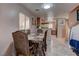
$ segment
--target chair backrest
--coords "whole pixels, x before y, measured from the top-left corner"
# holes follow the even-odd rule
[[[46,29],[43,40],[44,41],[46,42],[47,34],[48,29],[47,31]]]
[[[29,43],[27,34],[21,31],[17,31],[12,33],[14,42],[15,50],[16,48],[16,53],[20,53],[26,55],[28,55],[29,49]]]
[[[37,32],[38,33],[43,33],[43,30],[42,29],[38,29]]]
[[[30,30],[27,30],[27,34],[30,34]]]

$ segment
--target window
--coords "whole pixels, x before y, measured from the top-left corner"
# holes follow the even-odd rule
[[[26,20],[25,29],[30,29],[30,23],[29,25],[30,21],[29,23],[29,17],[26,16]]]
[[[25,30],[30,29],[29,25],[30,27],[29,22],[29,17],[23,14],[24,13],[19,13],[19,30]]]
[[[51,22],[48,26],[50,28],[54,27],[53,26]]]
[[[24,30],[25,28],[25,15],[21,13],[19,13],[19,28],[20,30]]]

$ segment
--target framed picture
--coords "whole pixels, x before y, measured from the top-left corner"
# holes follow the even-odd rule
[[[79,21],[79,10],[77,10],[77,21]]]

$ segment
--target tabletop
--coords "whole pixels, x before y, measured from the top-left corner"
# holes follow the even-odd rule
[[[40,35],[34,34],[29,34],[28,36],[28,40],[40,41],[42,41],[44,37],[44,34],[38,34]]]

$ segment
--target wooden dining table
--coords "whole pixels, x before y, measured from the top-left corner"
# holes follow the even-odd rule
[[[44,35],[45,34],[35,34],[33,33],[28,35],[28,40],[37,41],[43,41]]]
[[[32,34],[34,33],[28,35],[28,40],[30,40],[34,42],[34,43],[38,43],[39,44],[38,49],[38,53],[43,55],[42,46],[44,35],[45,34]],[[40,56],[41,56],[41,55],[40,54]]]

